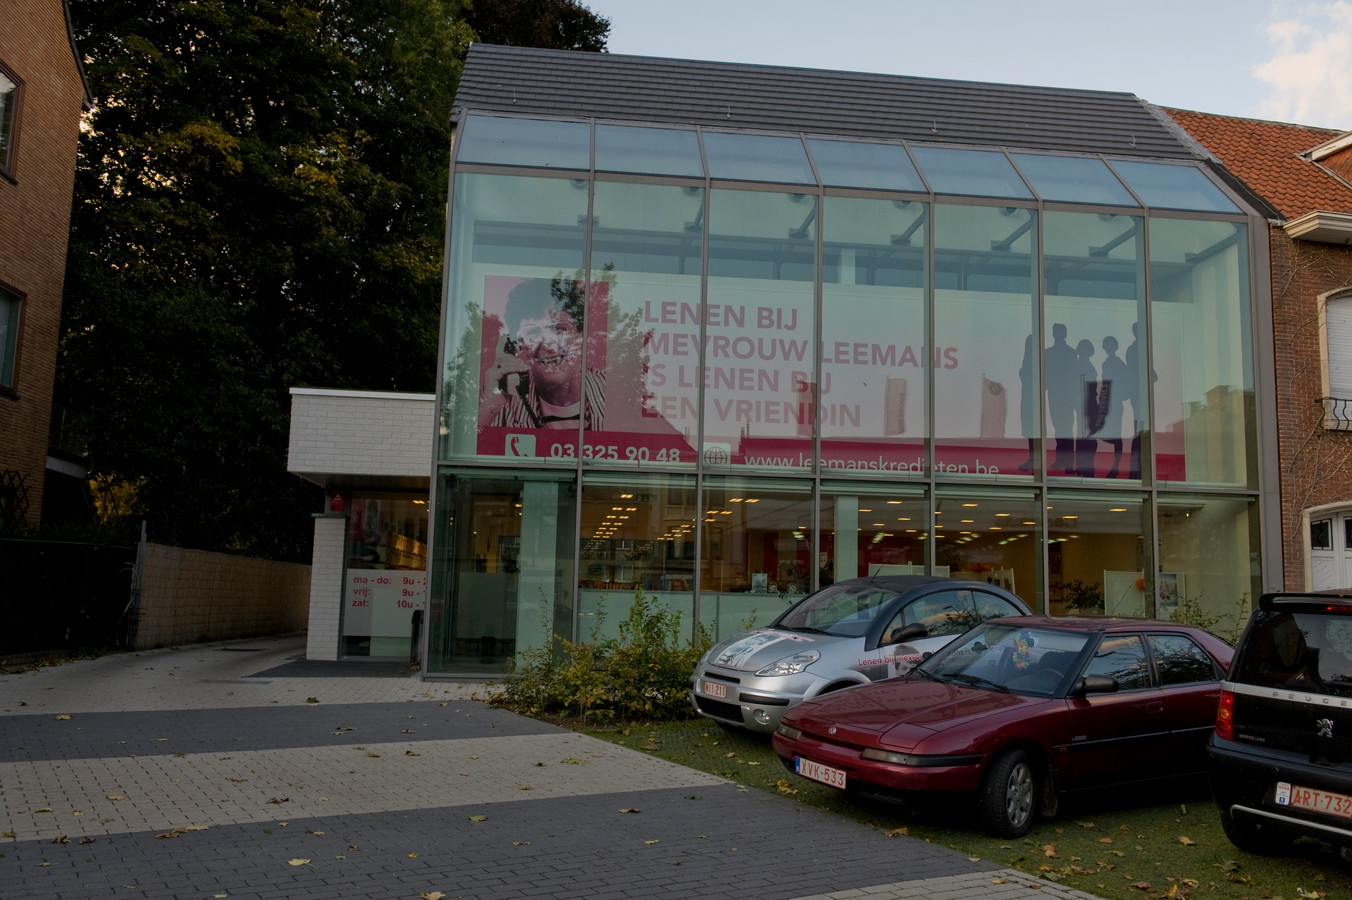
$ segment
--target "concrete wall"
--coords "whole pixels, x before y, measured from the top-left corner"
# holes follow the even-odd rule
[[[190,643],[202,640],[218,640],[305,631],[307,623],[310,592],[310,566],[148,544],[143,565],[141,601],[135,647],[141,649]]]

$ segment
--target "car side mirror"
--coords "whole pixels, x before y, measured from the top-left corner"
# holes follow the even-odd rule
[[[924,638],[929,635],[928,627],[917,622],[903,627],[893,629],[887,638],[886,643],[891,644]]]
[[[1119,688],[1119,683],[1115,678],[1101,675],[1088,675],[1077,682],[1072,692],[1077,694],[1116,693]]]

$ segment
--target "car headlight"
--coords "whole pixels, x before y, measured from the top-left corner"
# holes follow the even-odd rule
[[[805,670],[811,664],[819,659],[821,654],[818,650],[813,649],[798,653],[782,659],[763,668],[756,673],[757,676],[782,676],[798,674]]]
[[[867,748],[861,751],[861,758],[899,765],[908,765],[911,759],[910,754],[871,748]]]

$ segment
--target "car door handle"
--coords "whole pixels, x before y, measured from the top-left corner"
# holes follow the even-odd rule
[[[1148,713],[1159,713],[1164,711],[1164,704],[1160,701],[1154,701],[1147,703],[1146,708]]]

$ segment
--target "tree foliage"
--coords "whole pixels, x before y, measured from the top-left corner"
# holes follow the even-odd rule
[[[466,50],[475,39],[463,0],[76,0],[71,12],[96,104],[81,138],[66,285],[59,396],[80,417],[95,473],[131,481],[153,540],[297,560],[308,556],[311,513],[318,509],[318,490],[285,471],[292,386],[431,392],[434,383],[451,103]],[[543,5],[575,11],[576,3],[553,0]],[[502,9],[541,5],[523,0]]]

